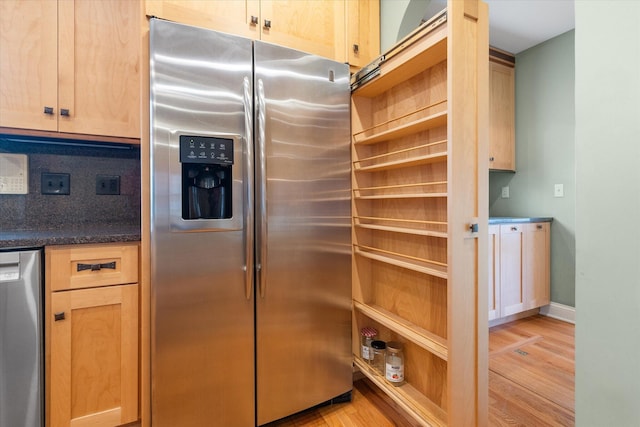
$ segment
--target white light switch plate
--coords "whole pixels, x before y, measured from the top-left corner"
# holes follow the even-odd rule
[[[555,184],[554,187],[554,197],[564,197],[564,193],[563,184]]]
[[[504,198],[509,198],[510,196],[509,190],[509,186],[504,186],[506,187],[502,187],[501,197]]]
[[[16,154],[0,153],[0,194],[28,194],[28,157],[24,154]]]

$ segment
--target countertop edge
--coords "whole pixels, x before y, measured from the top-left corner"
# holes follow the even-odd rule
[[[496,224],[524,223],[553,222],[553,217],[489,217],[489,225]]]

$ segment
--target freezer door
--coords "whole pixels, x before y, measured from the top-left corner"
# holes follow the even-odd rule
[[[151,421],[154,427],[253,426],[255,421],[254,364],[254,303],[251,284],[253,279],[251,261],[253,252],[248,185],[252,182],[251,106],[252,88],[252,46],[249,40],[153,18],[150,24],[151,165]],[[232,219],[184,221],[181,217],[181,166],[179,160],[179,135],[226,136],[234,140],[234,175],[233,184],[234,198]]]
[[[351,259],[350,202],[349,75],[347,65],[261,42],[255,42],[256,176],[256,205],[258,282],[256,291],[257,389],[258,425],[264,424],[321,403],[351,390],[352,383],[351,328]]]

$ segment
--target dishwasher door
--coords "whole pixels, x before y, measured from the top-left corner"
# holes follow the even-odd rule
[[[20,251],[0,251],[0,427],[43,427],[43,372],[42,299],[41,250]]]

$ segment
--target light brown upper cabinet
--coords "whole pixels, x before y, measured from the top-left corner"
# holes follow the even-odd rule
[[[379,2],[366,0],[334,0],[312,1],[286,0],[226,0],[210,1],[188,0],[146,0],[146,9],[147,15],[269,42],[344,62],[349,60],[352,65],[364,66],[379,54]],[[358,44],[357,55],[351,49],[347,55],[347,38],[350,46]],[[357,65],[350,61],[358,61]]]
[[[494,48],[490,48],[490,54],[489,71],[490,81],[489,85],[490,89],[489,103],[490,107],[490,117],[489,162],[489,169],[515,171],[515,59],[512,55]]]
[[[354,71],[367,65],[380,55],[380,4],[378,0],[346,0],[347,47],[347,60]]]
[[[0,4],[0,61],[3,71],[0,75],[0,126],[4,127],[96,135],[136,138],[140,137],[139,52],[140,47],[139,3],[126,0],[82,0],[70,1],[36,0],[32,1],[2,0]]]

